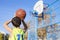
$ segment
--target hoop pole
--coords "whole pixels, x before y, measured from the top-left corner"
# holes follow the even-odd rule
[[[35,17],[35,39],[33,40],[38,40],[37,37],[38,39],[37,35],[37,31],[38,25],[38,17]]]

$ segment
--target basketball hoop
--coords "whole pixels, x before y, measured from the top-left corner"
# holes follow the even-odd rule
[[[43,1],[41,0],[39,0],[34,6],[33,10],[37,12],[37,14],[41,14],[43,11]]]

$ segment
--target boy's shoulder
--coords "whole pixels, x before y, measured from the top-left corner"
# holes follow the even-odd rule
[[[16,33],[24,34],[24,30],[20,28],[13,28],[13,33],[18,34]]]

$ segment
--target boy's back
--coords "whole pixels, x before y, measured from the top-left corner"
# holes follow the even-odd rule
[[[8,39],[11,40],[9,39],[14,40],[23,40],[24,38],[23,34],[24,36],[24,31],[22,29],[18,28],[15,28],[14,26],[12,33],[10,34],[12,34],[10,38]]]

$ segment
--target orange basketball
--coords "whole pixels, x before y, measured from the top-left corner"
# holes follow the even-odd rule
[[[20,19],[24,19],[26,15],[26,11],[22,9],[20,9],[16,11],[16,16],[20,18]]]

